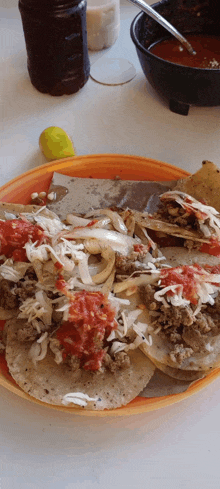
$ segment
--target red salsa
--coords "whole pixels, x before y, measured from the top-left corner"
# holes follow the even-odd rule
[[[22,219],[13,219],[6,221],[0,221],[0,254],[4,255],[8,258],[12,258],[16,261],[27,261],[26,252],[24,246],[30,239],[33,243],[36,242],[39,246],[45,237],[44,231],[38,225],[34,225],[27,221]]]
[[[150,48],[150,52],[163,59],[173,63],[194,68],[211,69],[220,69],[220,36],[214,36],[202,34],[187,34],[187,40],[189,41],[196,53],[195,55],[189,54],[187,50],[183,48],[177,39],[171,38],[160,41]]]
[[[68,321],[64,322],[56,333],[58,339],[64,349],[63,354],[64,359],[68,355],[74,355],[80,359],[80,365],[86,370],[96,371],[100,368],[105,354],[104,343],[112,331],[117,328],[117,323],[115,319],[115,312],[105,295],[100,292],[89,292],[85,290],[71,294],[69,312],[69,317]]]
[[[201,245],[200,252],[202,252],[218,257],[220,257],[220,242],[215,238],[211,237],[209,243],[204,243]]]
[[[204,282],[205,280],[205,271],[199,264],[195,264],[192,266],[187,265],[175,268],[165,269],[167,270],[161,270],[160,274],[161,280],[161,286],[165,287],[173,285],[180,285],[182,292],[182,297],[189,301],[195,305],[198,303],[198,280],[195,275],[204,276]],[[174,295],[174,292],[170,291],[169,290],[169,295]],[[176,290],[175,293],[178,293],[178,290]],[[212,271],[214,273],[212,269],[208,271]]]

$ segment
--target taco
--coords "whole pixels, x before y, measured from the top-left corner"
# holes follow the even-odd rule
[[[70,355],[66,361],[58,363],[54,362],[54,354],[49,347],[45,357],[41,361],[38,355],[37,365],[35,366],[30,355],[30,342],[24,341],[19,341],[19,333],[24,327],[24,322],[11,321],[8,327],[6,353],[6,358],[10,373],[18,385],[26,392],[35,398],[50,404],[61,405],[78,405],[93,410],[113,409],[125,405],[137,396],[148,383],[154,372],[155,368],[152,362],[138,349],[118,353],[113,358],[105,352],[105,363],[99,371],[87,370],[81,368],[77,358]],[[35,342],[32,346],[32,351],[34,346],[40,344]]]
[[[115,292],[117,293],[122,290],[133,290],[138,287],[142,301],[146,308],[140,320],[149,326],[147,330],[151,338],[151,344],[144,343],[140,347],[155,364],[159,368],[160,364],[169,368],[171,373],[178,374],[172,370],[207,372],[220,365],[220,322],[219,318],[220,304],[220,267],[219,258],[193,251],[191,258],[191,253],[184,248],[168,249],[161,250],[167,258],[165,267],[146,273],[143,277],[133,278],[115,285]]]
[[[20,387],[34,397],[50,404],[75,404],[92,409],[108,409],[127,404],[144,388],[154,373],[155,367],[138,348],[143,341],[147,341],[143,334],[136,327],[138,317],[141,312],[137,307],[133,310],[128,299],[119,298],[110,293],[116,272],[122,265],[119,256],[123,256],[130,263],[143,258],[148,252],[149,247],[141,244],[139,240],[125,233],[125,227],[121,218],[110,210],[106,225],[106,219],[93,219],[80,221],[82,229],[92,232],[92,238],[86,233],[85,239],[71,239],[75,223],[71,223],[71,217],[64,223],[56,216],[51,219],[38,208],[37,212],[22,212],[19,216],[2,223],[2,237],[10,227],[11,234],[2,248],[4,261],[0,268],[0,289],[7,282],[7,302],[14,300],[13,309],[17,309],[17,319],[10,319],[6,325],[6,359],[11,375]],[[114,228],[119,223],[124,233],[118,231]]]

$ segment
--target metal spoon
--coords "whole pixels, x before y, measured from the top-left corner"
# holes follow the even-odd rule
[[[157,22],[161,25],[167,30],[175,37],[179,40],[179,41],[187,50],[190,54],[195,55],[196,53],[191,45],[184,36],[181,35],[169,22],[156,11],[151,7],[143,0],[129,0],[130,2],[134,4],[140,9],[146,13]]]

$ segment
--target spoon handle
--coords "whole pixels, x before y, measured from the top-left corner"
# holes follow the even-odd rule
[[[190,54],[195,54],[195,52],[193,48],[186,38],[179,33],[168,21],[157,12],[143,0],[128,0],[142,10],[161,25],[167,30],[175,37],[179,40],[180,43],[184,45],[184,46]]]

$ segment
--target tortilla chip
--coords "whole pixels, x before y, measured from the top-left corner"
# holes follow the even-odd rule
[[[5,221],[6,217],[6,213],[11,214],[15,216],[15,217],[19,217],[21,213],[36,213],[41,207],[38,205],[27,205],[19,204],[4,202],[0,202],[0,219]],[[53,212],[46,208],[42,208],[41,215],[48,217],[52,219],[58,217]]]
[[[193,230],[191,231],[185,228],[182,228],[175,224],[168,223],[161,220],[154,219],[150,216],[146,215],[142,215],[136,212],[133,213],[133,214],[138,224],[143,227],[157,232],[160,232],[180,238],[187,239],[204,243],[209,243],[209,239],[201,238],[201,236],[198,232]]]
[[[208,205],[215,207],[218,212],[220,212],[220,201],[219,197],[220,187],[220,171],[218,167],[213,163],[209,161],[203,161],[203,165],[201,169],[193,175],[186,178],[178,181],[177,186],[173,189],[182,191],[207,204]]]
[[[25,212],[31,212],[29,213],[36,212],[38,209],[39,211],[39,206],[35,205],[27,205],[19,204],[4,202],[0,202],[0,219],[5,219],[5,213],[9,213],[13,214],[17,217],[20,213]]]
[[[103,373],[96,373],[87,371],[80,369],[75,372],[71,371],[70,366],[63,364],[57,365],[54,360],[54,356],[49,350],[44,360],[38,362],[36,368],[28,355],[31,344],[30,342],[19,342],[17,338],[17,330],[23,325],[22,321],[12,320],[8,322],[6,353],[6,359],[10,373],[18,385],[31,396],[49,404],[62,405],[62,400],[65,394],[76,392],[80,392],[88,395],[92,398],[96,398],[96,401],[89,402],[85,409],[97,410],[110,409],[116,408],[125,405],[135,398],[146,385],[154,373],[155,368],[151,361],[139,350],[131,351],[128,353],[130,358],[131,364],[129,368],[122,370],[118,370],[113,373],[107,370]]]

